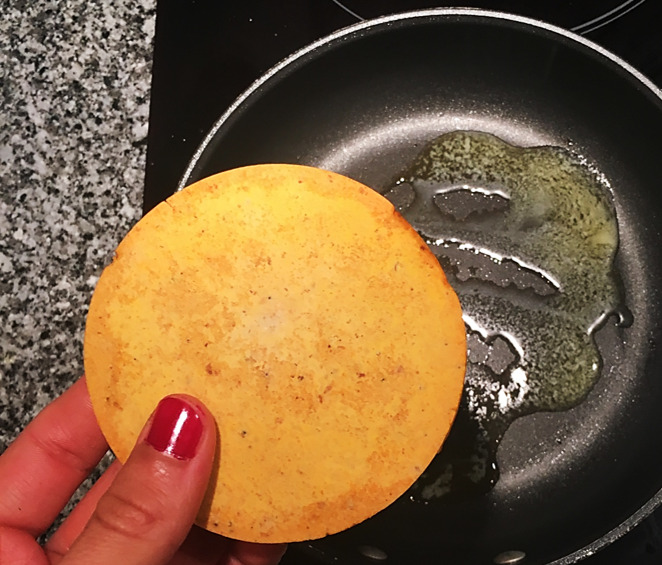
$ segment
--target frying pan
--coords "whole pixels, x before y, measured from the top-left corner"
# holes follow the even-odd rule
[[[593,554],[635,526],[662,502],[662,359],[659,348],[662,265],[661,209],[662,175],[662,101],[659,90],[633,68],[598,46],[567,31],[526,18],[475,9],[433,9],[389,16],[348,27],[292,55],[263,76],[217,121],[189,164],[180,186],[222,170],[256,163],[277,162],[306,164],[341,172],[383,193],[429,141],[450,130],[486,131],[516,146],[549,145],[571,149],[596,167],[611,186],[620,239],[615,265],[622,279],[624,300],[633,318],[628,328],[609,323],[595,336],[604,362],[600,379],[582,402],[567,410],[535,413],[516,419],[501,438],[496,457],[500,474],[494,485],[480,493],[428,504],[408,504],[407,495],[378,515],[346,532],[290,548],[284,563],[488,564],[493,563],[570,564]]]

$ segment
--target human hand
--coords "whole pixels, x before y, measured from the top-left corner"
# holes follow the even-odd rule
[[[0,457],[0,564],[17,565],[114,565],[120,557],[123,565],[275,565],[284,553],[285,545],[265,545],[231,540],[192,526],[208,483],[216,445],[216,432],[213,418],[204,406],[194,398],[178,395],[164,399],[148,421],[125,465],[115,461],[90,490],[42,548],[35,539],[47,530],[79,485],[95,467],[109,448],[95,420],[84,377],[78,382],[42,411]]]

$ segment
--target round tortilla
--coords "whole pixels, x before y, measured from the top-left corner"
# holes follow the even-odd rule
[[[161,203],[141,219],[119,245],[113,262],[103,271],[91,302],[85,336],[85,366],[88,386],[99,424],[118,460],[126,460],[146,419],[164,395],[184,392],[200,398],[215,416],[220,436],[220,451],[210,486],[196,523],[231,538],[257,542],[288,542],[314,539],[349,528],[382,510],[410,487],[437,453],[450,428],[460,400],[466,361],[465,329],[458,299],[426,244],[384,197],[359,183],[334,173],[297,165],[257,165],[227,171],[199,181]]]

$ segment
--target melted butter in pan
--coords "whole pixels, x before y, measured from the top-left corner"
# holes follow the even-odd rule
[[[456,131],[443,135],[428,145],[385,195],[426,240],[444,268],[462,303],[468,335],[468,364],[465,391],[456,423],[441,453],[409,493],[410,498],[426,501],[448,495],[463,496],[468,492],[485,492],[497,481],[496,448],[513,419],[533,412],[568,409],[582,402],[601,374],[602,361],[593,334],[615,313],[621,324],[627,323],[621,286],[613,264],[618,245],[618,228],[608,183],[579,157],[559,147],[518,148],[486,133]]]

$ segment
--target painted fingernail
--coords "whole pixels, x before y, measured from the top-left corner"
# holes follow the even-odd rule
[[[159,451],[178,459],[184,460],[191,459],[195,454],[202,435],[203,427],[199,412],[189,403],[177,397],[165,397],[157,406],[150,429],[146,438],[146,442]]]

